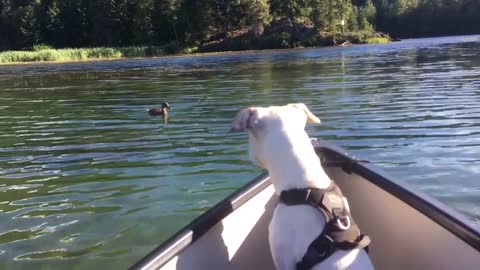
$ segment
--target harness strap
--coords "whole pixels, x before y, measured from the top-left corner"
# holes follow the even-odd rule
[[[335,190],[339,188],[333,183],[326,189],[309,188],[307,189],[293,189],[281,192],[280,197],[280,202],[289,205],[294,205],[307,204],[321,211],[325,215],[326,221],[333,217],[332,213],[335,208],[337,212],[337,214],[339,209],[343,209],[343,196],[337,196],[337,191]],[[328,200],[327,205],[323,205],[325,200]],[[328,194],[328,196],[324,195]]]
[[[306,253],[302,259],[296,266],[296,270],[306,270],[321,262],[338,250],[351,250],[357,248],[361,249],[366,248],[370,242],[370,237],[361,234],[350,213],[344,203],[344,198],[338,186],[332,181],[332,184],[326,189],[309,188],[305,189],[294,189],[281,192],[280,197],[280,202],[289,205],[296,205],[307,204],[317,209],[324,215],[326,222],[324,229],[318,237],[312,241],[308,248]]]
[[[333,253],[339,249],[342,250],[351,250],[357,248],[361,249],[365,248],[369,245],[370,241],[369,237],[365,235],[360,235],[355,242],[343,242],[337,243],[326,234],[323,233],[313,241],[309,246],[306,253],[303,257],[301,261],[296,263],[296,270],[308,270],[312,268],[317,264],[323,261],[333,254]]]

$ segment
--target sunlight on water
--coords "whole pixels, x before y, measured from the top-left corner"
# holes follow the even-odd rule
[[[246,106],[305,102],[322,120],[322,126],[307,126],[310,135],[330,140],[381,167],[392,175],[437,198],[476,221],[480,221],[480,165],[480,36],[409,40],[392,44],[234,54],[224,55],[131,60],[53,65],[41,64],[1,67],[0,74],[0,262],[2,269],[125,269],[178,229],[261,172],[247,160],[245,134],[227,134],[231,119],[238,110]],[[159,118],[149,117],[145,110],[165,100],[172,106],[168,126]]]

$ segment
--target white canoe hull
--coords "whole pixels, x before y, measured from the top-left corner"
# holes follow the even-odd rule
[[[343,150],[335,146],[322,142],[317,145],[316,149],[329,176],[338,184],[349,201],[353,216],[363,232],[369,235],[372,241],[368,251],[376,269],[430,269],[434,270],[447,269],[480,269],[480,230],[475,224],[429,196],[414,191],[399,181],[393,181],[382,172],[368,165],[360,163]],[[268,225],[277,200],[267,174],[259,177],[205,213],[134,265],[130,269],[169,269],[274,269],[268,242]]]

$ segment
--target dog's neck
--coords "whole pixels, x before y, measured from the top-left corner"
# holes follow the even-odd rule
[[[281,133],[277,133],[274,138],[270,138],[266,140],[269,151],[265,151],[267,161],[264,165],[268,171],[276,193],[280,194],[283,190],[309,188],[320,188],[324,189],[330,186],[331,181],[325,172],[306,132],[302,130],[302,132],[294,135],[296,136],[289,136]]]

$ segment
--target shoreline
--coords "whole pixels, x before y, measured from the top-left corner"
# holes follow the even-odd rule
[[[169,54],[154,56],[116,57],[118,58],[93,58],[73,60],[57,61],[39,61],[17,62],[13,62],[1,63],[0,61],[0,66],[16,65],[51,64],[65,64],[97,62],[112,61],[135,60],[158,59],[169,58],[192,57],[212,56],[219,55],[246,54],[267,52],[299,50],[308,49],[331,48],[336,48],[333,46],[312,46],[310,47],[282,48],[274,49],[260,49],[229,51],[207,52],[186,53],[176,54]],[[366,45],[364,44],[353,44],[350,46],[357,45]],[[345,46],[335,46],[341,48],[347,47]]]
[[[260,48],[229,50],[226,48],[225,50],[221,49],[213,51],[203,50],[199,48],[194,51],[184,47],[179,49],[179,53],[167,53],[164,48],[151,46],[127,47],[110,47],[88,48],[73,48],[55,49],[51,48],[35,51],[19,50],[21,51],[8,51],[0,52],[0,58],[2,57],[2,54],[10,54],[18,58],[24,55],[29,55],[29,57],[37,57],[41,58],[42,53],[48,57],[57,54],[62,58],[63,51],[72,55],[71,59],[67,59],[51,60],[17,61],[4,62],[0,59],[0,66],[17,65],[50,64],[60,64],[81,63],[111,61],[119,61],[133,59],[146,59],[167,58],[184,57],[188,56],[195,57],[232,54],[241,54],[272,51],[317,48],[350,47],[349,46],[365,44],[379,44],[392,42],[391,39],[381,38],[373,42],[364,43],[356,42],[350,42],[345,46],[336,46],[320,44],[317,46],[297,46],[289,48]],[[113,52],[112,56],[104,55],[100,57],[91,57],[85,56],[84,52],[90,50],[96,50]],[[128,53],[123,57],[122,53],[131,48],[136,48],[141,52],[136,55],[129,56]],[[153,48],[156,53],[146,53],[147,48]]]
[[[115,61],[129,60],[156,59],[166,58],[189,57],[196,57],[220,55],[243,54],[256,53],[278,51],[283,51],[298,50],[307,49],[330,48],[343,48],[356,45],[367,45],[365,44],[354,44],[347,46],[315,46],[305,47],[285,48],[263,49],[240,50],[236,50],[212,52],[181,53],[179,54],[169,54],[153,56],[130,56],[110,58],[95,58],[64,60],[40,61],[29,61],[7,62],[0,62],[0,66],[19,65],[32,65],[37,64],[41,65],[54,64],[66,64],[81,63]]]

